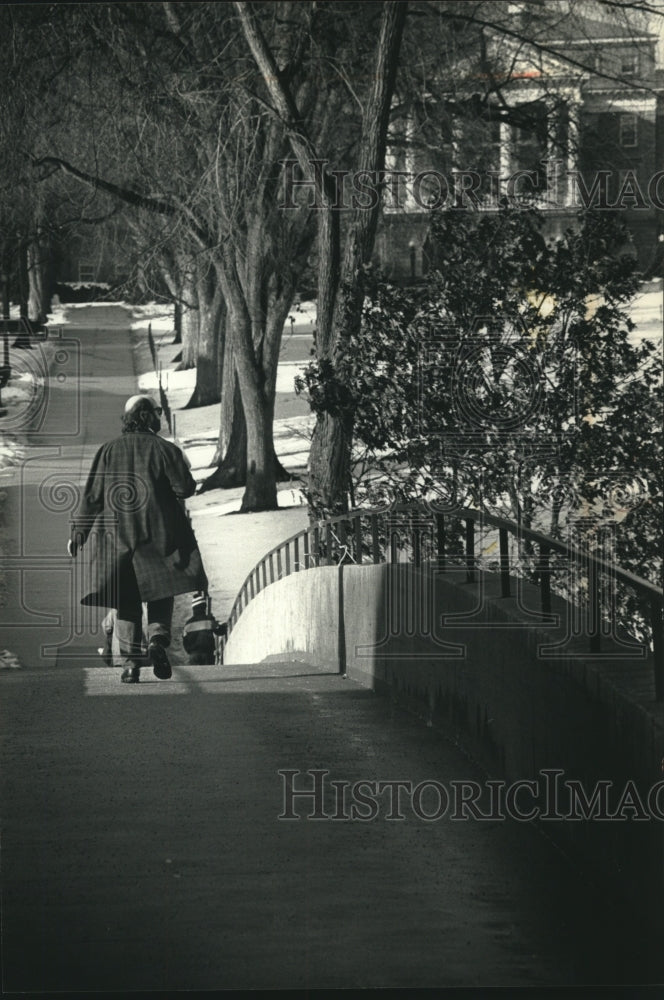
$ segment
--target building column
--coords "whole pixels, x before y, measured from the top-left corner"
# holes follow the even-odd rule
[[[565,172],[565,182],[563,190],[564,206],[568,207],[573,205],[577,188],[575,180],[575,176],[579,168],[579,124],[578,105],[569,101],[567,105],[568,112],[567,121],[567,135],[566,140],[567,154],[564,166]]]
[[[508,122],[501,121],[499,125],[500,144],[499,167],[499,187],[498,196],[501,197],[506,193],[507,181],[513,172],[512,149],[512,138],[511,127]]]

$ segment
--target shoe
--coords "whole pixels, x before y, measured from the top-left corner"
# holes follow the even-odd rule
[[[140,669],[138,666],[134,665],[134,666],[125,668],[121,676],[121,683],[139,683]]]
[[[154,673],[157,678],[163,680],[169,679],[172,675],[172,671],[170,662],[167,656],[165,648],[162,642],[155,638],[150,641],[148,648],[148,658],[152,664]]]

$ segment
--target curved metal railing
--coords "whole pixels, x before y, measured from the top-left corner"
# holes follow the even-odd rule
[[[248,603],[267,586],[295,572],[326,565],[409,562],[416,566],[432,562],[439,572],[461,567],[469,584],[474,582],[479,571],[499,572],[501,597],[512,597],[514,578],[526,577],[539,585],[541,615],[550,617],[556,573],[573,574],[585,597],[583,604],[590,653],[600,654],[607,623],[614,636],[617,628],[616,597],[618,585],[636,597],[635,602],[652,645],[656,699],[664,700],[664,664],[662,644],[662,623],[663,589],[627,571],[621,569],[596,546],[594,552],[582,544],[583,527],[591,522],[577,522],[577,537],[566,543],[510,520],[471,508],[439,510],[434,504],[425,504],[362,509],[316,523],[286,539],[267,553],[248,574],[237,596],[227,622],[227,639]],[[498,538],[485,547],[481,558],[477,553],[478,531],[488,531]],[[578,601],[579,589],[575,594],[568,599]]]

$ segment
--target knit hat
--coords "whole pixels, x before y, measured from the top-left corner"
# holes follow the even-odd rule
[[[150,396],[143,394],[138,394],[130,397],[125,403],[124,412],[125,417],[138,413],[144,410],[154,410],[157,405]]]

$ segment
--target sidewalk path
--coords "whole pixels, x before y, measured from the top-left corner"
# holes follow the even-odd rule
[[[90,651],[96,643],[91,627],[51,658],[40,656],[41,632],[33,626],[10,629],[16,612],[60,611],[63,624],[49,626],[50,641],[66,640],[73,609],[68,587],[45,572],[27,577],[23,600],[2,609],[3,623],[21,646],[23,669],[0,671],[2,850],[2,987],[4,992],[76,992],[196,989],[519,985],[643,981],[642,955],[626,937],[617,909],[598,896],[531,826],[509,822],[425,821],[406,806],[403,819],[393,819],[385,795],[372,822],[333,817],[338,805],[331,781],[434,781],[485,780],[457,747],[377,695],[335,675],[301,664],[175,668],[173,681],[157,682],[147,670],[136,687],[119,684],[118,670],[100,667]],[[43,558],[62,552],[66,515],[45,511],[39,478],[56,470],[77,482],[95,447],[115,426],[131,379],[128,331],[79,329],[81,428],[71,443],[55,449],[43,470],[39,464],[48,428],[34,441],[29,478],[10,488],[10,529],[24,512],[23,536]],[[311,770],[328,771],[321,819],[279,819],[284,810],[284,770],[300,771],[296,787],[312,786]],[[219,518],[216,530],[240,537],[244,517]],[[303,818],[312,811],[310,799],[300,799],[294,809]],[[51,419],[68,401],[63,387]]]
[[[5,991],[75,991],[165,989],[467,986],[615,982],[632,954],[614,945],[615,914],[601,909],[554,850],[529,827],[511,823],[425,822],[406,806],[403,820],[390,820],[387,796],[375,821],[283,819],[285,783],[278,771],[297,770],[297,788],[313,788],[312,769],[329,770],[329,780],[440,781],[483,778],[453,746],[383,699],[347,681],[302,666],[261,664],[253,668],[176,668],[174,681],[163,684],[147,676],[136,689],[119,685],[116,671],[85,667],[13,672],[3,678],[3,987]],[[333,786],[327,785],[323,812],[330,818],[337,809]],[[314,810],[311,800],[301,800],[293,810],[304,818]]]

